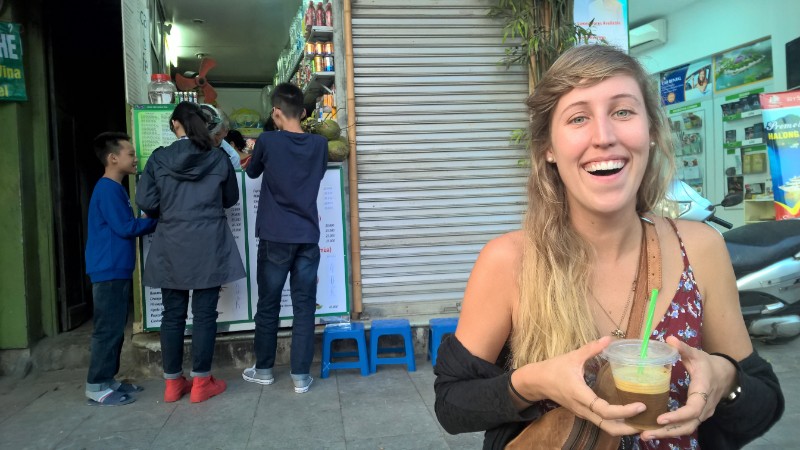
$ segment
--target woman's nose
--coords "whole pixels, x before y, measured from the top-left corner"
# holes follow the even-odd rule
[[[600,115],[594,119],[594,132],[592,138],[592,143],[594,146],[603,148],[611,146],[616,143],[616,136],[612,121],[608,117]]]

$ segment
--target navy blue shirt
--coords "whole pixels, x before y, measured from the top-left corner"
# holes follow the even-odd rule
[[[131,279],[135,264],[135,238],[154,232],[157,221],[153,219],[138,219],[134,217],[129,197],[123,186],[112,179],[103,177],[96,184],[90,201],[88,215],[88,238],[85,250],[86,271],[93,283],[121,279]]]
[[[327,141],[323,136],[305,133],[295,133],[284,131],[263,132],[257,139],[251,160],[246,170],[247,175],[253,179],[263,174],[257,214],[255,235],[260,239],[283,243],[305,244],[319,242],[320,235],[317,199],[321,181],[327,169],[328,157],[328,148]]]

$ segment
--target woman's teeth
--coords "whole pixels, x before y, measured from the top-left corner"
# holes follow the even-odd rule
[[[612,174],[617,173],[625,166],[625,162],[620,160],[615,160],[613,161],[606,161],[589,163],[584,166],[584,170],[594,175],[598,175],[603,176]]]

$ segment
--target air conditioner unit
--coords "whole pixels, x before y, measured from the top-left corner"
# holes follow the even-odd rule
[[[632,29],[629,32],[629,43],[631,52],[640,53],[663,44],[667,43],[667,24],[665,19],[659,19]]]

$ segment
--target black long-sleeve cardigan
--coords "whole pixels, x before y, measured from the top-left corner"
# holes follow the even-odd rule
[[[497,363],[493,364],[472,355],[458,340],[454,335],[445,339],[440,346],[434,371],[437,377],[434,384],[436,396],[435,409],[439,421],[445,430],[452,434],[467,432],[486,431],[483,449],[502,449],[531,421],[538,419],[545,412],[536,405],[522,411],[516,410],[508,391],[508,379],[511,373],[506,371],[508,352],[504,350]],[[777,378],[770,364],[754,352],[737,364],[737,373],[741,392],[734,402],[717,405],[714,415],[701,424],[699,431],[700,448],[720,450],[738,449],[762,435],[779,420],[784,410],[784,398]]]

